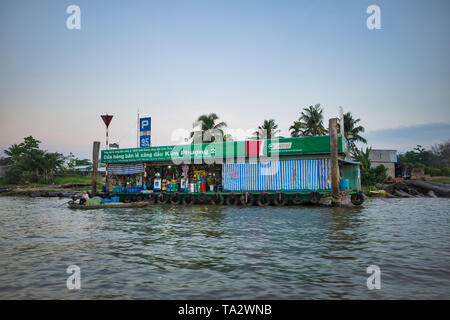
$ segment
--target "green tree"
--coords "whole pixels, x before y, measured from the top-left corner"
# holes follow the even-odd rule
[[[200,130],[190,132],[190,137],[194,138],[194,142],[200,141],[205,142],[212,142],[216,141],[216,138],[223,141],[224,133],[223,129],[227,127],[227,124],[224,122],[216,122],[220,119],[215,113],[200,115],[193,125],[193,129],[199,127]]]
[[[64,166],[65,158],[63,154],[55,152],[56,153],[45,153],[44,156],[44,166],[43,164],[45,175],[50,178],[53,178],[54,172],[57,170],[62,171]]]
[[[259,126],[258,125],[258,130],[254,132],[255,137],[258,139],[270,139],[276,137],[277,135],[280,131],[277,124],[276,124],[274,119],[269,119],[271,120],[264,120],[264,121],[263,125]]]
[[[441,169],[445,169],[444,172],[448,173],[450,165],[450,140],[446,140],[448,141],[438,144],[437,144],[431,147],[429,158],[429,162],[431,166]]]
[[[370,153],[372,149],[371,146],[370,148],[366,148],[365,152],[363,149],[356,149],[355,155],[354,159],[360,162],[362,170],[363,169],[370,169],[371,165],[370,157]]]
[[[18,167],[25,171],[29,171],[34,172],[36,177],[39,177],[40,173],[43,169],[44,165],[44,151],[39,149],[39,145],[41,141],[35,139],[31,136],[27,136],[29,137],[25,137],[23,142],[19,144],[14,144],[9,147],[6,151],[5,149],[5,154],[10,157],[13,164]]]
[[[13,164],[11,158],[12,157],[1,157],[0,160],[0,166],[12,165]]]
[[[353,157],[356,156],[358,149],[357,151],[356,143],[361,142],[365,144],[367,143],[367,140],[360,134],[365,132],[365,128],[363,126],[359,125],[360,119],[354,119],[350,111],[344,114],[344,135],[348,142],[351,154]],[[340,126],[339,125],[339,132],[341,133]]]
[[[73,169],[77,166],[88,166],[92,165],[91,161],[88,159],[80,159],[74,156],[72,152],[70,152],[68,156],[65,158],[67,162],[67,166],[69,169]]]
[[[309,106],[308,108],[304,108],[299,119],[293,123],[289,130],[291,131],[291,137],[308,136],[319,136],[324,135],[328,132],[323,123],[324,119],[323,114],[323,110],[319,103],[314,106]]]
[[[5,174],[4,182],[11,184],[36,181],[52,181],[55,170],[62,170],[65,160],[64,156],[59,153],[49,153],[39,148],[40,141],[35,139],[31,136],[27,136],[22,143],[12,145],[4,152],[9,158],[10,167]]]
[[[371,167],[370,154],[372,148],[371,147],[364,149],[354,149],[356,150],[354,159],[360,162],[361,166],[361,184],[365,186],[371,186],[377,184],[375,183],[380,183],[384,182],[387,178],[387,168],[383,165],[379,165],[374,168]]]
[[[380,183],[384,182],[387,178],[387,168],[383,165],[381,164],[374,168],[365,168],[361,169],[361,184],[365,186],[372,186],[378,183]]]
[[[405,152],[407,153],[401,154],[399,155],[398,160],[401,163],[406,163],[410,165],[411,166],[430,166],[430,162],[431,152],[426,150],[425,148],[420,145],[418,145],[412,150]]]

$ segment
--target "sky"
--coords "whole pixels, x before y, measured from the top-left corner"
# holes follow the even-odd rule
[[[119,1],[109,0],[45,1],[1,0],[0,8],[0,151],[30,135],[40,140],[45,150],[72,153],[82,158],[91,158],[93,141],[105,142],[105,127],[99,115],[107,113],[114,115],[109,131],[110,143],[117,143],[123,148],[136,146],[136,122],[138,108],[141,116],[152,116],[152,145],[165,145],[179,143],[172,139],[174,133],[189,129],[200,114],[215,112],[233,131],[254,129],[266,119],[275,118],[284,137],[289,135],[288,129],[299,116],[302,108],[319,103],[323,106],[325,121],[339,115],[339,105],[359,119],[366,130],[368,146],[406,151],[418,144],[428,146],[450,139],[450,18],[450,0],[272,0],[211,0]],[[74,4],[81,8],[81,30],[70,30],[66,27],[67,7]],[[366,27],[367,7],[374,4],[381,8],[381,30],[370,30]]]

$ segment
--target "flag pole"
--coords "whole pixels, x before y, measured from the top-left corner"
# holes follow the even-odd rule
[[[139,108],[137,108],[137,127],[136,125],[137,133],[137,143],[136,147],[139,148]]]

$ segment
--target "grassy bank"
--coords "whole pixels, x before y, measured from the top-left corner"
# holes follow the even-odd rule
[[[90,184],[92,180],[92,177],[90,176],[76,175],[72,176],[56,177],[54,179],[54,184],[57,185],[62,185],[72,183],[83,183]]]
[[[91,189],[91,176],[73,175],[74,176],[55,177],[53,184],[40,184],[36,183],[21,185],[0,185],[0,190],[2,190],[3,188],[3,192],[0,191],[0,196],[31,196],[37,194],[44,195],[49,193],[62,192],[89,190]],[[104,179],[98,179],[97,182],[97,190],[101,190],[104,185]]]
[[[435,182],[446,182],[450,183],[450,177],[441,176],[437,176],[435,177],[431,177],[426,179],[426,181]]]

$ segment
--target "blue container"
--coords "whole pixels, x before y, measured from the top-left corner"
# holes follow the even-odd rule
[[[345,190],[349,190],[350,188],[350,186],[349,179],[341,179],[340,182],[340,189],[341,191]]]
[[[120,198],[117,196],[113,197],[111,197],[111,202],[120,202]]]

